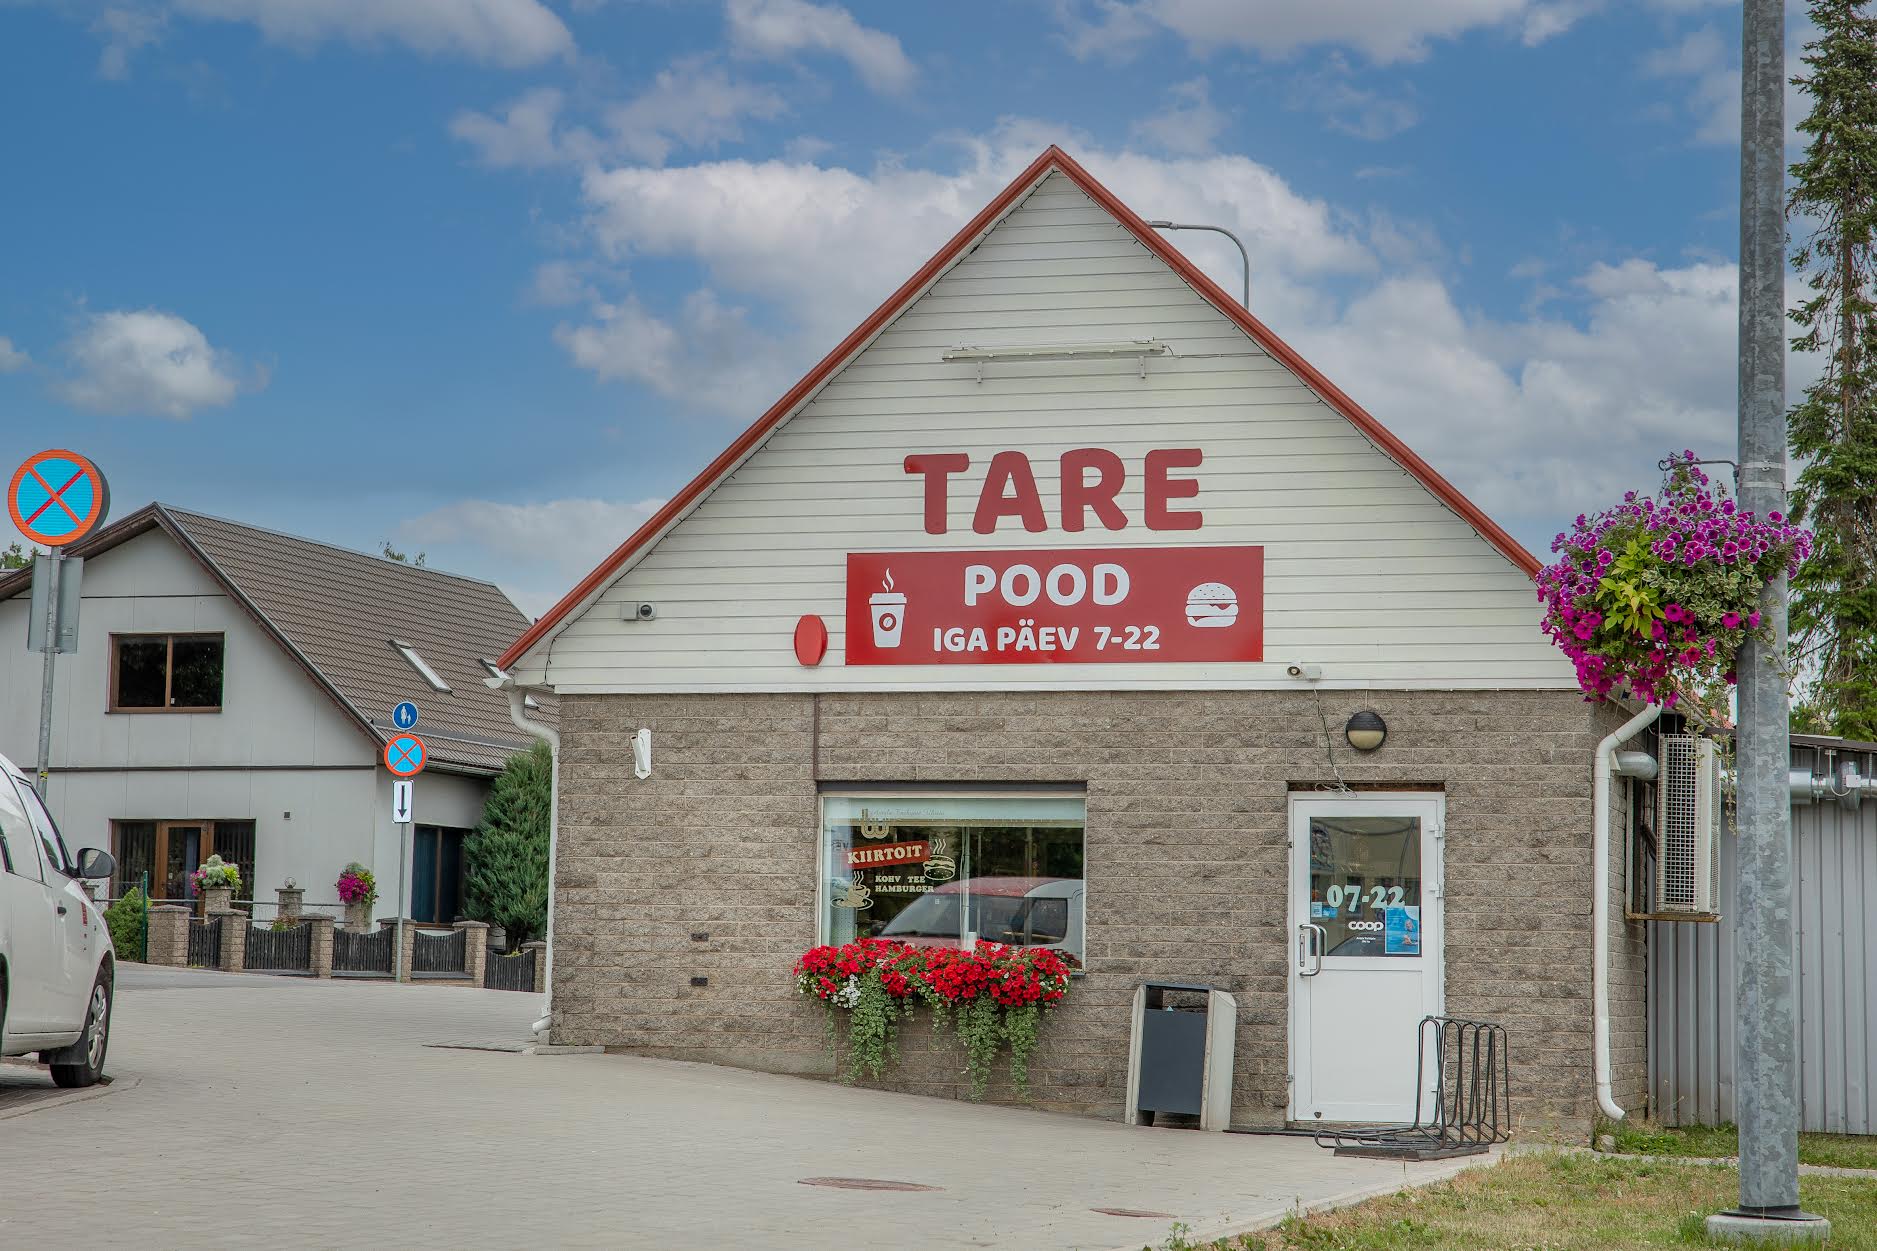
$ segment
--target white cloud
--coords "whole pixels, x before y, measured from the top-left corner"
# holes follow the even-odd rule
[[[512,101],[499,118],[470,110],[461,112],[450,121],[450,134],[476,148],[481,162],[492,167],[544,167],[588,156],[591,137],[587,132],[562,132],[556,129],[566,94],[554,87],[533,88]]]
[[[1222,50],[1251,50],[1270,57],[1286,57],[1312,45],[1355,49],[1376,63],[1418,60],[1427,55],[1432,40],[1453,38],[1477,29],[1506,29],[1531,45],[1559,33],[1594,6],[1594,0],[1398,0],[1378,4],[1373,0],[1184,0],[1096,0],[1092,5],[1060,0],[1055,11],[1071,50],[1079,56],[1123,56],[1164,28],[1186,41],[1193,55],[1203,57]]]
[[[31,358],[24,350],[16,347],[8,337],[0,335],[0,375],[21,370],[31,363]]]
[[[1164,109],[1135,123],[1131,132],[1166,151],[1183,155],[1199,155],[1212,151],[1216,140],[1229,123],[1226,115],[1210,102],[1209,81],[1202,76],[1173,86],[1169,91],[1170,102]]]
[[[686,297],[673,319],[663,319],[648,311],[631,295],[616,303],[594,302],[587,323],[561,323],[554,335],[575,363],[608,380],[640,383],[694,411],[754,417],[788,386],[788,370],[797,363],[784,344],[749,324],[745,308],[724,306],[713,291],[699,290]]]
[[[860,24],[846,8],[812,3],[807,0],[729,0],[727,11],[731,46],[738,55],[768,59],[783,59],[804,51],[822,52],[844,58],[868,85],[876,91],[901,92],[910,87],[918,74],[896,37]]]
[[[144,10],[115,6],[104,9],[92,23],[91,29],[103,42],[98,65],[99,76],[109,80],[121,80],[128,77],[130,58],[140,49],[158,41],[163,34],[165,23],[164,14]]]
[[[92,315],[66,348],[73,376],[56,389],[72,405],[100,413],[160,415],[184,419],[197,409],[229,404],[242,388],[236,363],[228,354],[212,347],[200,329],[179,316],[153,309],[111,312]],[[255,386],[264,385],[264,378],[257,378]]]
[[[744,119],[769,120],[787,111],[782,95],[767,86],[733,80],[721,66],[695,59],[682,61],[658,73],[651,87],[629,102],[608,108],[605,119],[618,150],[635,159],[662,163],[675,148],[709,148],[741,138]]]
[[[1693,142],[1704,145],[1739,146],[1741,109],[1740,49],[1737,35],[1726,36],[1710,25],[1693,30],[1674,43],[1652,51],[1642,59],[1643,75],[1680,84],[1685,94],[1680,107],[1694,125]],[[1788,20],[1785,37],[1784,114],[1788,150],[1801,149],[1805,138],[1796,128],[1810,110],[1810,100],[1790,80],[1807,71],[1802,61],[1806,41],[1816,38],[1816,28],[1800,13]],[[1701,0],[1683,0],[1683,8],[1698,8]],[[1673,6],[1676,0],[1656,0]]]
[[[593,127],[561,121],[568,99],[563,91],[550,87],[533,88],[512,101],[499,117],[473,111],[460,112],[450,123],[451,134],[476,148],[480,160],[489,166],[537,168],[623,158],[658,164],[680,149],[710,149],[742,139],[744,121],[774,119],[788,110],[785,99],[771,87],[737,80],[710,58],[684,58],[658,73],[648,88],[630,100],[605,106]]]
[[[1321,114],[1331,129],[1359,138],[1374,141],[1389,138],[1415,125],[1420,119],[1419,109],[1407,95],[1391,95],[1376,88],[1356,85],[1354,73],[1342,53],[1331,53],[1322,68],[1298,75],[1289,85],[1288,106]]]
[[[366,47],[396,42],[424,54],[456,57],[510,67],[529,66],[573,54],[574,39],[559,17],[539,0],[169,0],[173,11],[190,17],[251,23],[271,42],[308,48],[335,38]]]
[[[663,505],[662,498],[627,502],[589,498],[567,498],[520,505],[475,499],[449,504],[399,524],[398,542],[433,549],[454,546],[472,550],[483,564],[512,571],[498,580],[529,616],[538,616]]]

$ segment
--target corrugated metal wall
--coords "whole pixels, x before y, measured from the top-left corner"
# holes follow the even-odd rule
[[[1877,1132],[1877,957],[1877,801],[1866,800],[1856,813],[1830,803],[1794,807],[1795,871],[1802,1117],[1803,1130],[1860,1134]],[[1734,1120],[1733,1005],[1734,935],[1730,916],[1715,924],[1652,923],[1649,986],[1650,1024],[1649,1064],[1653,1115],[1665,1124],[1714,1124]],[[1721,843],[1721,899],[1725,908],[1733,898],[1736,870],[1735,844],[1730,836]],[[1828,771],[1820,748],[1794,743],[1793,766]],[[1865,752],[1844,752],[1867,778],[1877,769],[1877,757]]]

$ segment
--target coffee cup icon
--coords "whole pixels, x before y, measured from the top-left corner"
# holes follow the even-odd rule
[[[896,648],[900,645],[906,599],[906,594],[890,591],[872,593],[870,604],[874,645],[879,648]]]

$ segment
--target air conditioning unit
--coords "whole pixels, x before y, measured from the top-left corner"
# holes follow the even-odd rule
[[[1660,749],[1660,771],[1657,782],[1658,810],[1654,913],[1661,919],[1710,920],[1718,915],[1719,848],[1726,817],[1718,750],[1712,740],[1689,734],[1662,734]]]

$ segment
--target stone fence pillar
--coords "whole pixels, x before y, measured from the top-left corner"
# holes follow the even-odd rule
[[[469,985],[479,988],[486,984],[486,963],[488,956],[488,923],[471,920],[455,921],[454,928],[465,933],[465,968]]]
[[[301,921],[311,926],[311,960],[312,972],[315,977],[328,978],[332,976],[334,940],[334,918],[324,913],[301,914]]]
[[[293,922],[303,917],[303,904],[304,888],[293,886],[277,887],[277,920]]]
[[[217,966],[224,971],[243,971],[245,963],[245,950],[249,918],[248,914],[232,908],[215,910],[208,914],[210,920],[218,919],[222,922],[221,933],[221,948]]]
[[[176,905],[157,905],[150,907],[146,962],[151,964],[178,967],[186,966],[190,911],[187,907]]]
[[[531,954],[534,962],[533,974],[535,991],[540,992],[547,992],[547,945],[545,941],[536,940],[522,944],[520,951]]]
[[[406,917],[404,924],[402,948],[395,953],[396,962],[394,975],[407,983],[411,980],[412,955],[417,928],[417,923]],[[379,919],[379,926],[395,933],[398,922],[396,917]]]

